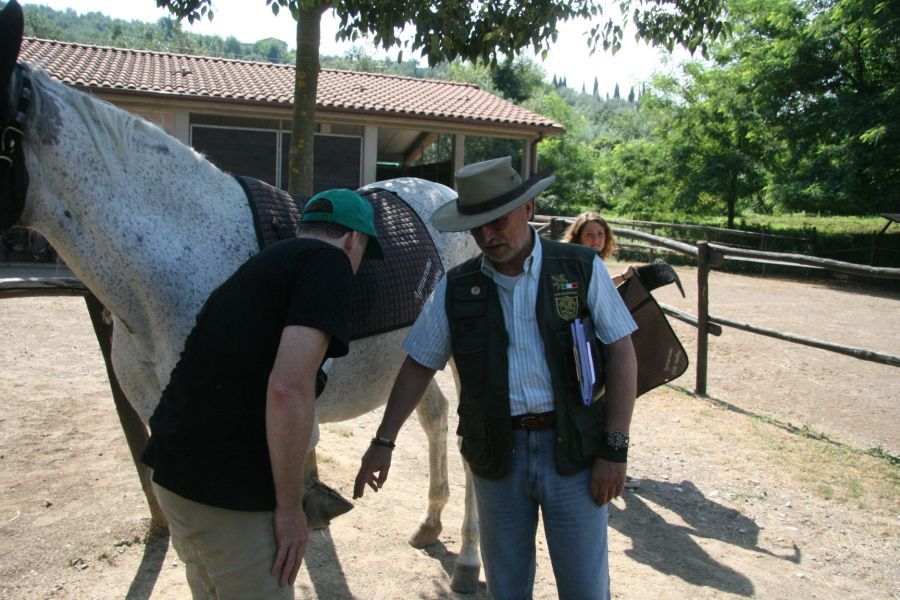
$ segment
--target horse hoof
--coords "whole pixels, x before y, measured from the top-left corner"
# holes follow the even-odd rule
[[[314,480],[305,488],[303,503],[303,507],[307,520],[307,528],[312,529],[321,529],[327,527],[333,519],[347,512],[353,508],[353,504],[344,498],[336,491],[318,480]]]
[[[408,538],[408,543],[413,547],[419,549],[426,547],[437,542],[440,534],[442,530],[442,526],[430,526],[422,523]]]
[[[480,568],[479,566],[456,565],[452,577],[450,586],[452,590],[458,593],[468,594],[472,594],[476,592],[478,588]]]

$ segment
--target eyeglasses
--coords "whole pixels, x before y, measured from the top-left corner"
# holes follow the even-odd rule
[[[470,229],[470,232],[473,233],[477,232],[480,228],[487,228],[493,231],[499,231],[503,230],[506,226],[508,222],[509,217],[511,213],[508,213],[504,215],[486,223],[474,228]]]

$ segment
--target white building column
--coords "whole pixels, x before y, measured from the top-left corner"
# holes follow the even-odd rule
[[[191,141],[190,132],[190,112],[183,110],[177,110],[173,112],[174,124],[174,131],[168,132],[186,145],[190,145]]]
[[[456,172],[465,165],[465,134],[454,134],[453,143],[452,170],[454,177]]]
[[[531,175],[532,154],[533,140],[531,139],[522,140],[523,147],[520,172],[523,179],[528,179]]]
[[[378,148],[378,140],[379,128],[375,125],[366,125],[364,129],[363,146],[362,183],[363,186],[376,181],[377,174]]]

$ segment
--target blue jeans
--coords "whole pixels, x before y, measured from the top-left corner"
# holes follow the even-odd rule
[[[488,590],[494,600],[520,600],[532,598],[535,573],[535,538],[540,507],[559,598],[563,600],[606,600],[610,598],[607,547],[607,507],[597,505],[590,494],[590,468],[565,478],[557,473],[554,458],[555,431],[551,428],[530,432],[514,429],[514,452],[510,471],[503,480],[495,481],[474,477],[480,529],[480,544]]]

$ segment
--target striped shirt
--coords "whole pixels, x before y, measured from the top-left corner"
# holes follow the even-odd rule
[[[481,270],[496,283],[506,329],[509,336],[508,354],[510,405],[512,415],[547,412],[555,409],[549,369],[546,363],[543,340],[538,327],[535,308],[542,261],[542,249],[537,232],[533,230],[535,241],[532,253],[526,260],[523,273],[512,278],[496,271],[487,257],[482,255]],[[403,345],[409,356],[422,365],[437,370],[443,369],[452,354],[448,321],[445,306],[446,274],[439,282],[410,331]],[[587,297],[598,338],[606,345],[631,334],[637,327],[615,288],[603,263],[598,256],[594,259],[593,271]]]

